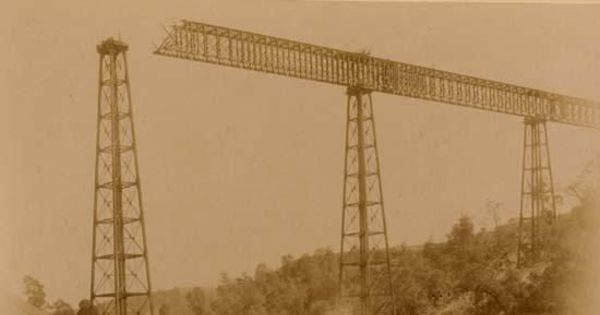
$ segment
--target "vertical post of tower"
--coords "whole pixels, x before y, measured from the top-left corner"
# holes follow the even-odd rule
[[[395,314],[396,308],[391,275],[391,267],[381,181],[371,95],[370,91],[360,87],[349,87],[347,91],[348,96],[346,134],[342,222],[340,252],[339,287],[339,305],[346,304],[354,309],[359,315]]]
[[[101,314],[119,315],[136,314],[153,315],[148,258],[137,156],[126,54],[128,47],[125,43],[109,38],[97,46],[97,50],[100,55],[96,147],[95,186],[93,218],[91,297],[92,304],[99,308]]]
[[[529,117],[524,120],[524,137],[521,186],[521,200],[519,214],[518,247],[517,254],[517,266],[523,266],[533,264],[542,256],[542,246],[546,228],[556,220],[556,209],[552,174],[546,122],[543,118]]]
[[[358,160],[358,171],[357,169],[359,198],[358,206],[359,218],[359,236],[360,260],[359,264],[360,268],[360,280],[361,290],[360,294],[361,304],[361,314],[368,314],[367,311],[370,307],[369,294],[369,259],[368,255],[369,249],[369,238],[368,236],[369,230],[366,203],[366,182],[365,159],[365,152],[361,149],[357,150]],[[357,138],[357,148],[364,148],[364,123],[363,119],[364,115],[362,105],[357,106],[357,118],[356,122]],[[355,94],[357,104],[363,104],[362,93]]]

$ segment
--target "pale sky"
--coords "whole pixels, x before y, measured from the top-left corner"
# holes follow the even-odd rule
[[[338,248],[340,234],[345,112],[345,89],[336,86],[156,56],[151,53],[165,35],[161,27],[184,18],[353,51],[369,50],[372,55],[596,100],[600,100],[600,5],[457,5],[272,1],[138,1],[127,4],[117,1],[17,1],[0,13],[1,54],[0,86],[0,282],[9,290],[18,292],[22,276],[29,273],[45,284],[50,301],[60,297],[74,304],[89,295],[98,62],[95,45],[110,35],[130,43],[128,56],[147,229],[152,281],[155,289],[195,285],[216,285],[220,271],[238,275],[264,261],[275,267],[283,254],[299,255],[321,247]],[[523,120],[514,117],[388,95],[373,94],[390,241],[392,245],[421,243],[429,239],[442,240],[460,214],[470,214],[481,224],[485,203],[489,198],[503,203],[504,220],[518,213]],[[555,183],[560,188],[571,183],[587,161],[600,152],[597,131],[553,124],[549,128]]]

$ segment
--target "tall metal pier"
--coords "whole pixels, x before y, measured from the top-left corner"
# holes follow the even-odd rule
[[[521,190],[521,199],[519,215],[519,222],[517,264],[521,266],[533,263],[538,260],[543,251],[541,251],[547,228],[556,220],[556,208],[548,139],[545,118],[525,118],[524,123],[524,135]]]
[[[91,302],[100,310],[100,314],[121,315],[136,314],[153,315],[153,309],[144,220],[137,155],[126,53],[128,46],[123,42],[110,38],[101,42],[97,47],[99,55],[99,71],[95,181],[93,225],[91,287]]]
[[[339,279],[339,305],[350,303],[357,314],[396,314],[396,307],[392,282],[381,178],[373,109],[370,91],[360,87],[351,87],[347,89],[348,96],[347,113],[342,222]]]

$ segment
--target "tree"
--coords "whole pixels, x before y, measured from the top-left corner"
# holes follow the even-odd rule
[[[596,211],[600,208],[600,196],[598,193],[600,190],[600,156],[588,163],[588,164],[578,177],[575,183],[566,188],[569,195],[578,199],[579,205],[573,209],[573,213],[578,222],[582,227],[590,229],[598,229],[600,226],[600,211]]]
[[[98,313],[97,309],[96,308],[89,300],[85,299],[84,299],[79,302],[79,311],[78,309],[77,315],[97,315]]]
[[[489,199],[488,199],[486,203],[486,214],[492,222],[494,229],[498,228],[499,225],[501,220],[501,216],[500,213],[503,205],[500,202]]]
[[[447,244],[451,247],[460,248],[470,245],[474,237],[474,228],[472,220],[468,215],[464,215],[460,217],[459,222],[454,225],[451,232],[448,236]]]
[[[75,312],[73,308],[67,303],[60,299],[59,299],[53,303],[51,309],[53,310],[51,314],[54,315],[75,315]]]
[[[44,290],[44,286],[36,279],[28,275],[23,278],[25,288],[24,293],[27,298],[27,302],[32,305],[39,309],[40,309],[46,305],[46,295]]]

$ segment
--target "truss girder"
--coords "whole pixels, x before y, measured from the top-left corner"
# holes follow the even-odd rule
[[[600,128],[600,107],[598,103],[583,99],[515,85],[374,57],[364,54],[351,52],[269,36],[213,25],[185,20],[167,30],[167,36],[155,52],[160,55],[287,76],[345,86],[360,86],[372,91],[452,104],[478,109],[584,127]]]

